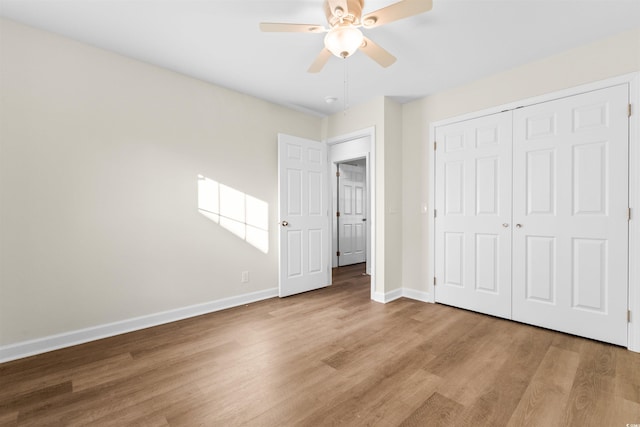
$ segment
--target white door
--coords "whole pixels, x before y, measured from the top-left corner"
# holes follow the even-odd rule
[[[279,133],[278,139],[279,173],[279,209],[280,229],[279,238],[280,246],[279,263],[280,267],[279,294],[282,297],[315,289],[330,285],[329,237],[327,167],[327,153],[325,144]]]
[[[366,212],[365,193],[366,175],[365,166],[344,164],[338,164],[338,210],[339,214],[337,218],[338,230],[338,266],[345,266],[366,261]]]
[[[511,318],[511,227],[512,151],[512,112],[505,112],[436,128],[436,207],[435,232],[437,285],[435,289],[435,301],[506,318]]]
[[[627,345],[628,197],[628,86],[622,85],[527,107],[514,111],[514,162],[513,297],[513,319],[528,323],[621,345]]]

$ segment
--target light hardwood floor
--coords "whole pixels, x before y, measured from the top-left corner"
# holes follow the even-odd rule
[[[369,301],[369,278],[362,275],[362,264],[334,271],[334,287],[282,299],[277,298],[0,365],[0,425],[163,426],[296,426],[346,425],[415,426],[625,426],[629,423],[640,423],[640,355],[618,347],[440,305],[401,299],[385,305]]]

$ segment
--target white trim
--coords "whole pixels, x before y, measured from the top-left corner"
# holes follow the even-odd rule
[[[424,302],[433,302],[433,294],[428,292],[415,290],[416,289],[402,288],[402,296],[411,299]]]
[[[367,161],[367,184],[369,188],[370,201],[369,202],[370,210],[368,219],[370,231],[370,256],[367,260],[367,268],[369,272],[371,280],[371,287],[370,298],[375,301],[382,302],[378,299],[378,295],[375,290],[376,288],[376,150],[375,127],[370,127],[360,130],[332,138],[330,138],[326,141],[328,145],[332,145],[346,142],[365,137],[370,137],[370,149],[369,153],[366,157]],[[333,162],[329,161],[329,171],[331,171],[332,163]],[[333,252],[333,245],[330,245],[329,251]],[[332,259],[333,253],[328,255]],[[333,222],[329,221],[332,228]]]
[[[404,296],[402,287],[386,293],[375,292],[372,298],[374,301],[385,304],[391,302],[400,298]]]
[[[508,103],[461,115],[438,121],[430,124],[430,134],[437,127],[499,113],[506,110],[510,110],[523,107],[568,97],[583,93],[602,89],[623,84],[631,84],[639,73],[635,72],[573,87],[532,97]],[[435,136],[434,132],[431,136]]]
[[[396,300],[403,297],[423,302],[432,302],[433,297],[430,293],[407,288],[401,288],[385,293],[375,292],[372,299],[377,302],[385,304]]]
[[[435,125],[431,124],[429,131],[429,140],[427,144],[428,148],[427,152],[430,175],[429,180],[428,207],[428,225],[428,261],[427,291],[430,296],[429,302],[435,303],[435,291],[434,287],[435,269],[435,182]]]
[[[628,302],[631,313],[631,320],[628,325],[628,349],[635,352],[640,352],[640,266],[637,260],[640,259],[640,144],[640,73],[635,73],[628,79],[630,94],[629,102],[631,103],[632,112],[629,122],[629,205],[632,210],[632,217],[629,223],[629,275]]]
[[[166,311],[115,322],[17,343],[0,347],[0,363],[18,359],[113,336],[181,320],[271,298],[278,296],[278,287],[255,292]]]
[[[635,72],[534,97],[431,123],[429,129],[429,164],[430,171],[429,190],[430,217],[428,223],[429,273],[429,280],[432,281],[435,273],[435,224],[433,216],[435,189],[435,159],[433,148],[435,133],[437,127],[501,112],[502,111],[549,101],[622,84],[629,84],[629,98],[632,105],[632,113],[629,123],[629,205],[634,213],[629,225],[629,279],[628,288],[629,308],[632,312],[631,321],[628,326],[628,343],[627,348],[632,351],[640,352],[640,264],[636,261],[640,256],[640,121],[640,73]],[[436,298],[431,281],[428,287],[432,298]]]

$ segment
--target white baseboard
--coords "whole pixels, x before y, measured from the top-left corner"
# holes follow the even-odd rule
[[[18,359],[92,341],[134,331],[197,316],[258,301],[278,296],[278,288],[266,289],[268,290],[254,292],[204,303],[148,315],[73,331],[8,345],[0,347],[0,363]]]
[[[407,288],[403,288],[402,296],[408,298],[424,302],[429,302],[429,303],[433,302],[431,295],[427,292],[421,291],[416,290]]]
[[[401,288],[386,293],[374,292],[372,299],[377,302],[382,303],[388,303],[397,299],[404,297],[424,302],[432,303],[433,301],[431,295],[427,292],[406,288]]]
[[[403,294],[402,289],[398,289],[385,293],[375,292],[372,299],[377,302],[385,304],[400,298],[404,295]]]
[[[374,292],[371,299],[376,302],[385,304],[385,301],[384,294],[379,292]]]

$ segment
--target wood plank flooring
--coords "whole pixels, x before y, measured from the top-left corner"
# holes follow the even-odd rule
[[[614,346],[444,306],[403,299],[384,305],[370,301],[369,277],[363,275],[363,264],[334,270],[334,287],[282,299],[276,298],[0,365],[0,425],[83,426],[342,426],[622,426],[640,422],[640,355]]]

